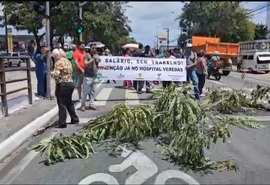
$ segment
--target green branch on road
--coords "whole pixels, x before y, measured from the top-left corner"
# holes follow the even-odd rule
[[[216,144],[220,138],[224,143],[231,135],[231,127],[235,126],[246,129],[249,128],[259,128],[263,126],[252,119],[244,119],[228,117],[222,112],[231,111],[243,111],[242,106],[248,106],[249,99],[242,95],[240,91],[229,91],[225,92],[213,91],[209,92],[205,99],[200,101],[196,101],[189,95],[191,87],[185,87],[179,91],[175,87],[171,87],[166,90],[155,95],[158,99],[154,102],[154,106],[145,105],[141,105],[130,108],[122,104],[115,105],[109,113],[91,121],[79,131],[79,135],[65,136],[61,136],[46,143],[41,143],[32,147],[32,149],[38,151],[42,154],[46,154],[48,164],[51,164],[73,158],[87,158],[90,154],[94,153],[93,145],[110,138],[115,138],[118,144],[125,143],[130,143],[138,146],[139,142],[149,137],[155,138],[158,142],[158,148],[163,155],[167,156],[167,159],[184,166],[195,169],[202,169],[206,168],[215,169],[237,169],[234,160],[230,160],[218,162],[213,162],[205,156],[204,149],[209,149],[211,144]],[[223,98],[215,102],[219,95]],[[228,108],[233,106],[233,110]]]

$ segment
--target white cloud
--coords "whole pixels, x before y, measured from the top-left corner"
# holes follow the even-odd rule
[[[180,30],[178,21],[175,21],[176,18],[180,13],[184,3],[178,2],[130,2],[131,8],[127,8],[126,14],[131,22],[130,25],[133,30],[131,34],[137,41],[141,42],[145,45],[148,44],[153,46],[156,40],[155,35],[157,35],[157,32],[167,32],[162,28],[169,28],[169,35],[171,41],[177,39],[180,33]],[[175,41],[170,44],[176,45],[177,41]]]

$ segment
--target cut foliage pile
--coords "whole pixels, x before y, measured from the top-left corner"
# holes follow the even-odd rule
[[[41,143],[32,147],[32,149],[46,154],[47,160],[49,164],[62,161],[73,158],[87,158],[90,154],[94,153],[93,145],[106,139],[113,138],[119,143],[129,143],[137,145],[147,137],[153,137],[157,142],[158,148],[162,154],[166,155],[168,160],[171,160],[178,164],[197,169],[208,168],[217,169],[236,169],[236,165],[231,160],[220,162],[211,162],[205,155],[204,150],[209,148],[212,143],[216,144],[219,138],[225,142],[227,138],[231,137],[231,127],[236,126],[242,128],[258,128],[262,126],[253,120],[227,117],[224,113],[241,111],[245,107],[251,107],[248,98],[239,91],[226,91],[214,90],[208,93],[204,100],[197,101],[190,96],[188,92],[192,89],[188,86],[178,91],[173,85],[165,90],[154,95],[156,99],[153,107],[146,105],[141,105],[130,108],[122,104],[115,105],[109,113],[91,121],[79,131],[79,135],[65,136],[61,136],[46,143]]]

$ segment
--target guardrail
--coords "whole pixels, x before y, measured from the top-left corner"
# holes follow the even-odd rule
[[[8,110],[8,106],[7,97],[8,95],[16,93],[23,90],[28,90],[28,94],[29,104],[32,104],[33,102],[32,90],[31,79],[31,70],[30,57],[25,56],[19,57],[2,56],[1,58],[0,56],[0,85],[1,89],[0,93],[2,105],[2,111],[5,117],[9,115]],[[13,80],[6,80],[6,72],[12,72],[14,71],[26,71],[27,75],[27,77]],[[5,68],[5,62],[6,60],[8,65],[10,59],[24,60],[26,63],[26,67],[10,68]],[[22,82],[20,81],[27,81],[27,86],[25,87],[19,88],[15,90],[9,91],[7,93],[7,87],[6,89],[7,84],[18,82]]]

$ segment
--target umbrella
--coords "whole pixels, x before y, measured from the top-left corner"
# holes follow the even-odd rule
[[[88,47],[92,45],[95,45],[96,48],[100,48],[105,47],[105,44],[104,44],[100,42],[89,42],[87,45]]]
[[[127,43],[129,44],[125,44],[125,45],[121,47],[124,48],[131,48],[135,49],[139,48],[139,44],[133,43]]]

